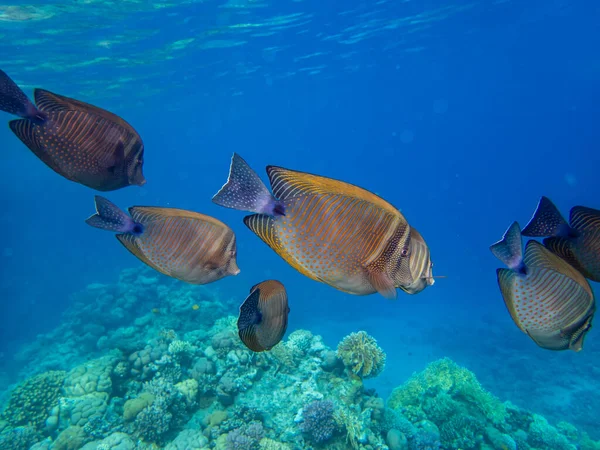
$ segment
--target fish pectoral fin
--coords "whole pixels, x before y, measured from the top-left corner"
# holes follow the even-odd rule
[[[394,301],[397,297],[397,292],[393,282],[389,276],[382,272],[376,271],[371,269],[367,269],[367,274],[369,281],[373,287],[379,293],[386,298]]]

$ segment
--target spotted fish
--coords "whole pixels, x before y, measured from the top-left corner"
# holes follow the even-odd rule
[[[261,352],[270,349],[282,340],[287,328],[289,310],[287,294],[283,284],[275,280],[266,280],[252,287],[249,295],[240,307],[240,311],[237,324],[239,336],[243,343],[251,350],[255,352]]]
[[[233,231],[226,225],[214,218],[194,212],[172,208],[137,206],[129,208],[130,217],[111,202],[100,196],[96,196],[95,201],[97,213],[89,217],[85,222],[91,226],[119,233],[116,237],[127,249],[147,265],[168,276],[193,284],[207,284],[229,275],[237,275],[240,271],[236,263],[236,240]]]
[[[430,258],[430,252],[428,247],[421,235],[413,226],[411,232],[410,246],[409,251],[410,255],[409,264],[411,275],[414,280],[410,285],[404,286],[398,286],[404,291],[409,294],[417,294],[429,286],[434,284],[435,281],[432,274],[432,270],[433,264]]]
[[[600,210],[579,206],[573,207],[570,211],[569,223],[566,222],[554,204],[546,197],[542,197],[531,220],[523,231],[523,236],[540,237],[550,236],[543,241],[547,248],[567,261],[587,278],[593,281],[600,281]]]
[[[143,185],[146,181],[142,172],[143,165],[144,145],[138,133],[128,123],[118,116],[98,107],[41,89],[34,89],[35,107],[25,94],[6,73],[0,70],[0,109],[23,118],[8,122],[10,129],[32,152],[50,168],[67,179],[100,191],[110,191],[133,185]]]
[[[244,223],[289,264],[307,277],[327,284],[341,291],[357,295],[366,295],[378,292],[387,298],[396,298],[396,287],[412,285],[415,281],[410,266],[410,246],[411,228],[402,214],[385,200],[359,187],[337,180],[269,165],[267,171],[273,191],[273,196],[257,175],[238,154],[233,154],[228,181],[213,198],[213,202],[222,206],[257,213],[244,218]]]
[[[591,326],[596,307],[594,295],[587,280],[574,268],[561,258],[536,241],[531,240],[527,243],[524,256],[522,250],[522,240],[519,225],[515,222],[509,227],[502,240],[489,247],[496,257],[505,263],[510,268],[497,270],[497,277],[504,301],[516,325],[532,339],[540,347],[552,350],[564,350],[568,349],[578,352],[583,348],[583,341]]]

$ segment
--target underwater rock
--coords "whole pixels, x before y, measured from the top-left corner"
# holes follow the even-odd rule
[[[387,432],[386,440],[389,450],[408,450],[408,441],[405,435],[401,431],[394,429],[392,429]]]
[[[185,429],[178,434],[176,438],[165,447],[165,450],[201,450],[208,449],[208,439],[199,430]]]
[[[141,411],[148,406],[151,405],[154,400],[154,396],[148,392],[143,392],[137,397],[126,401],[123,408],[123,417],[126,422],[134,420]]]
[[[84,431],[82,427],[78,426],[70,426],[61,432],[53,443],[52,450],[79,450],[88,442],[92,439]]]

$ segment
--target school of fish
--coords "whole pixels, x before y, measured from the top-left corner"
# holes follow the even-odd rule
[[[387,299],[397,299],[397,289],[414,296],[435,283],[430,251],[425,240],[396,207],[364,188],[336,179],[270,165],[266,167],[271,191],[240,155],[233,153],[227,181],[211,200],[220,206],[253,213],[243,218],[245,225],[293,268],[307,277],[352,295],[380,294]],[[600,211],[580,206],[572,208],[568,224],[549,199],[543,196],[534,215],[522,233],[516,221],[507,231],[502,240],[491,246],[491,252],[509,268],[497,270],[498,283],[507,308],[516,325],[543,349],[580,351],[591,326],[596,307],[594,295],[587,279],[600,282]],[[9,128],[42,162],[64,178],[102,192],[143,185],[144,144],[138,132],[121,117],[100,107],[38,88],[34,90],[34,103],[4,71],[0,70],[0,110],[20,118],[9,121]],[[85,221],[90,226],[113,232],[124,247],[143,262],[163,274],[191,284],[205,284],[238,274],[236,237],[232,229],[214,217],[181,209],[152,206],[130,206],[127,213],[102,196],[95,195],[95,213]],[[268,351],[280,342],[287,330],[289,309],[287,290],[279,280],[266,280],[252,287],[248,296],[241,304],[237,323],[240,340],[253,352]],[[522,251],[522,236],[545,237],[543,244],[531,240]]]

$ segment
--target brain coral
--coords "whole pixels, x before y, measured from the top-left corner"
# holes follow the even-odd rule
[[[11,394],[9,401],[1,417],[13,426],[31,425],[38,431],[43,428],[50,409],[57,402],[60,392],[62,386],[66,376],[66,372],[62,371],[50,371],[35,376],[18,385]]]
[[[337,350],[337,354],[347,368],[354,374],[362,378],[368,378],[377,376],[382,372],[385,366],[386,356],[382,349],[378,346],[375,339],[362,330],[356,333],[352,333],[344,338],[339,344]]]

